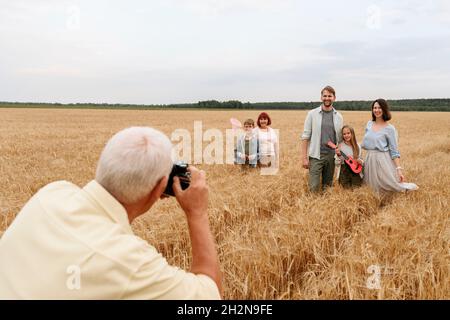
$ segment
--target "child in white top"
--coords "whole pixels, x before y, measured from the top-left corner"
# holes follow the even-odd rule
[[[344,157],[342,156],[341,151],[347,156],[350,156],[360,164],[363,165],[363,161],[361,158],[361,146],[357,143],[355,134],[353,128],[347,125],[343,125],[342,132],[343,142],[341,142],[336,150],[336,154],[339,158],[338,159],[340,166],[338,173],[338,179],[339,183],[345,188],[350,188],[357,187],[361,186],[362,182],[362,172],[358,174],[353,172],[348,164],[344,162]]]

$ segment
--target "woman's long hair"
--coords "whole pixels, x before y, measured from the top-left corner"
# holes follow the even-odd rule
[[[353,157],[354,159],[358,159],[360,149],[358,145],[353,127],[352,127],[348,125],[344,125],[342,128],[341,132],[342,136],[343,134],[344,129],[348,128],[351,134],[351,138],[350,143],[352,147],[353,153]]]

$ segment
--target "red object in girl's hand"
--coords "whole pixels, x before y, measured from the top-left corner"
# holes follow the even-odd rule
[[[354,173],[359,174],[362,170],[362,165],[356,161],[350,156],[347,156],[341,149],[340,153],[343,157],[345,162],[350,168]],[[335,149],[338,147],[332,142],[330,140],[327,144],[330,148]]]

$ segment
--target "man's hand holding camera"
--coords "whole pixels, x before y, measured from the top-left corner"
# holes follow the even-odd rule
[[[206,181],[206,175],[203,170],[199,170],[193,166],[189,166],[187,170],[190,172],[191,176],[190,186],[186,189],[182,191],[179,178],[175,175],[174,180],[173,188],[175,196],[179,204],[186,214],[187,218],[199,216],[207,216],[208,196],[208,187]]]

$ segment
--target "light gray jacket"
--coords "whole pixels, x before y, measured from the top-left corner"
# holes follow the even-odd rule
[[[322,105],[319,107],[309,111],[305,120],[303,133],[301,137],[302,140],[310,140],[308,152],[309,157],[320,159],[320,150],[321,134],[322,114],[323,114]],[[342,140],[342,135],[341,133],[343,125],[343,119],[342,115],[333,108],[333,118],[334,126],[336,134],[336,140],[339,144]]]

